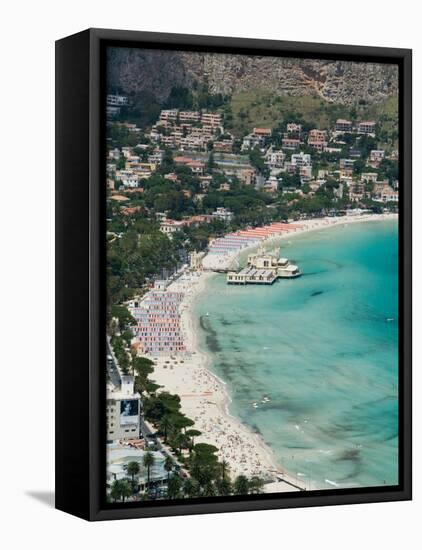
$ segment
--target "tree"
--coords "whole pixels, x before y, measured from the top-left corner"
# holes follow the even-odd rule
[[[132,487],[129,479],[123,479],[121,480],[115,480],[113,483],[110,494],[111,497],[115,502],[120,499],[124,502],[126,498],[132,495]]]
[[[163,159],[159,171],[163,174],[169,173],[173,170],[175,165],[174,166],[173,155],[171,149],[166,148],[164,152]]]
[[[183,433],[179,432],[176,431],[171,437],[169,441],[170,444],[172,448],[180,453],[181,453],[182,449],[188,447],[189,441],[188,437]]]
[[[175,427],[179,429],[183,429],[183,430],[186,435],[186,428],[194,425],[194,421],[183,415],[180,415],[175,421]]]
[[[156,121],[160,113],[161,105],[153,93],[145,90],[132,94],[131,93],[130,105],[121,109],[121,118],[126,118],[135,123],[142,128],[146,126],[151,125]],[[133,144],[136,145],[140,142],[140,138],[138,134],[129,134],[137,138]]]
[[[119,326],[121,332],[128,326],[135,325],[136,321],[131,314],[128,309],[124,306],[116,306],[111,307],[111,316],[117,318]]]
[[[210,497],[215,496],[216,494],[216,488],[212,480],[210,480],[205,483],[205,484],[203,492],[203,496]]]
[[[264,481],[260,478],[258,476],[254,476],[250,479],[249,484],[249,489],[251,494],[259,494],[263,492]]]
[[[121,336],[128,346],[129,346],[133,337],[133,334],[131,330],[129,329],[128,329],[123,332],[122,332]]]
[[[134,484],[134,480],[135,476],[139,474],[140,470],[140,466],[138,462],[136,461],[132,461],[127,464],[126,469],[127,474],[131,476],[132,484]]]
[[[384,178],[388,179],[390,184],[393,184],[394,181],[398,180],[399,176],[399,167],[398,162],[387,159],[384,158],[381,162],[379,166],[379,174],[380,178]]]
[[[227,496],[231,494],[233,490],[233,489],[232,485],[228,479],[218,479],[216,483],[216,488],[219,495],[223,496]]]
[[[135,375],[135,387],[136,391],[142,393],[147,390],[148,375],[152,373],[154,369],[154,363],[150,359],[143,357],[134,357],[132,360],[132,365]]]
[[[191,498],[199,495],[199,485],[198,481],[193,478],[187,478],[184,483],[183,488],[184,493],[187,497]]]
[[[251,165],[255,168],[262,174],[268,177],[269,173],[268,167],[266,165],[263,157],[260,152],[259,146],[258,145],[253,149],[251,150],[249,154],[249,158]]]
[[[147,451],[144,456],[143,459],[143,464],[146,469],[147,467],[147,483],[149,489],[150,481],[150,470],[152,466],[153,466],[155,462],[155,458],[153,454],[149,451]]]
[[[166,109],[172,109],[176,108],[190,110],[193,106],[193,96],[190,88],[182,86],[173,86],[167,99],[164,105]]]
[[[216,165],[214,159],[214,153],[211,151],[209,154],[207,165],[207,173],[208,171],[211,175],[212,174],[214,170]]]
[[[199,443],[194,446],[194,450],[197,457],[203,460],[208,462],[212,462],[216,461],[215,453],[218,452],[218,448],[213,445],[208,444],[204,443]]]
[[[110,497],[112,498],[113,502],[117,502],[117,500],[119,500],[121,495],[120,488],[120,482],[119,480],[115,480],[112,485],[110,493]]]
[[[245,475],[239,475],[236,479],[234,483],[234,494],[237,495],[247,495],[249,492],[249,482]]]
[[[209,483],[218,477],[218,460],[216,454],[218,450],[215,446],[203,443],[194,445],[190,466],[191,475],[197,480],[202,488],[205,489]]]
[[[220,463],[221,473],[222,479],[225,480],[229,469],[229,463],[225,460],[223,459]]]
[[[132,485],[128,479],[125,479],[121,480],[121,496],[123,503],[127,497],[131,496],[133,491],[132,486]]]
[[[173,427],[172,420],[171,422],[171,417],[169,414],[165,414],[167,415],[164,415],[160,423],[160,427],[163,432],[164,438],[164,442],[167,443],[168,434],[171,430]]]
[[[180,396],[171,394],[168,392],[162,392],[154,398],[146,399],[144,405],[145,415],[148,420],[154,423],[160,423],[166,414],[173,414],[178,412],[180,408]]]
[[[176,498],[180,496],[180,492],[182,485],[182,481],[178,475],[174,475],[169,479],[168,483],[167,494],[170,499],[172,499]]]
[[[174,466],[173,461],[170,456],[167,456],[164,463],[164,468],[167,472],[167,476],[168,482],[170,478],[170,474]]]
[[[190,448],[193,449],[194,445],[195,445],[194,440],[195,437],[200,436],[202,432],[198,430],[194,429],[188,429],[190,430],[186,430],[185,434],[190,438]]]
[[[294,172],[293,174],[283,174],[282,179],[282,186],[285,187],[293,187],[297,188],[301,187],[301,180],[300,176],[298,172]]]

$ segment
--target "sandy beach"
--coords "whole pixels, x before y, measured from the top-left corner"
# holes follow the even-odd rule
[[[228,408],[230,401],[224,382],[214,375],[210,370],[211,357],[200,349],[197,338],[198,322],[192,315],[193,303],[205,288],[206,282],[213,274],[205,272],[184,275],[170,285],[168,290],[185,292],[185,298],[182,304],[181,320],[187,348],[187,354],[183,356],[172,356],[155,359],[154,379],[167,390],[180,396],[182,409],[187,416],[195,421],[195,428],[203,433],[195,441],[212,444],[219,448],[218,458],[229,463],[232,477],[242,474],[249,477],[257,475],[269,481],[275,482],[283,477],[296,486],[296,480],[284,473],[277,465],[271,451],[265,444],[261,438],[229,413]],[[279,481],[283,490],[297,490],[292,485]]]
[[[380,221],[384,220],[397,218],[397,214],[389,213],[375,215],[371,214],[361,213],[363,214],[349,215],[338,217],[331,217],[319,218],[308,220],[303,220],[294,223],[292,229],[278,233],[252,245],[236,251],[232,253],[212,255],[208,254],[203,261],[203,266],[205,270],[218,270],[237,269],[239,260],[242,259],[245,252],[249,253],[261,248],[267,250],[276,245],[283,240],[312,231],[316,231],[331,227],[355,223]]]
[[[181,327],[186,346],[186,353],[155,358],[156,365],[153,378],[167,390],[180,396],[182,411],[195,422],[195,428],[202,432],[195,442],[204,442],[215,445],[219,450],[219,459],[229,462],[231,477],[242,474],[248,476],[258,475],[266,480],[265,492],[295,491],[300,489],[310,489],[309,484],[305,487],[302,482],[282,469],[281,465],[276,463],[273,453],[260,436],[252,431],[229,413],[230,398],[223,381],[213,374],[211,370],[212,357],[200,348],[198,337],[199,321],[193,314],[193,303],[205,291],[208,279],[216,275],[209,270],[187,271],[167,287],[168,291],[184,293],[184,297],[180,307],[181,315]],[[267,249],[275,246],[283,239],[289,239],[295,236],[344,224],[391,219],[396,214],[364,215],[339,217],[300,221],[301,227],[267,239],[257,245]],[[244,255],[257,247],[255,245],[223,258],[213,258],[213,266],[220,268],[239,261]]]

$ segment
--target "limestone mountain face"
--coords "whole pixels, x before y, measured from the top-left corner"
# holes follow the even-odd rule
[[[190,86],[195,83],[208,85],[210,91],[214,93],[233,94],[249,90],[267,90],[280,95],[288,94],[297,96],[316,95],[330,102],[350,105],[360,100],[373,102],[398,93],[398,66],[383,64],[361,63],[345,61],[300,59],[206,53],[120,48],[111,48],[109,52],[108,77],[108,84],[110,91],[118,89],[127,94],[145,91],[151,92],[160,100],[165,100],[174,85]]]

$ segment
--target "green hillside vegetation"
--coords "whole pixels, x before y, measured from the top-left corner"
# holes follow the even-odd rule
[[[365,118],[376,120],[378,124],[377,136],[378,146],[379,148],[394,149],[398,149],[398,97],[389,97],[376,103],[366,105],[364,110],[365,114]]]
[[[238,136],[244,135],[252,127],[268,127],[273,128],[283,123],[301,120],[307,123],[312,127],[329,127],[330,119],[325,110],[325,106],[333,107],[336,112],[335,118],[344,115],[347,110],[342,107],[329,104],[316,96],[275,96],[267,92],[256,90],[236,94],[231,98],[230,107],[232,114],[232,124],[228,127]]]
[[[338,118],[345,118],[354,121],[369,119],[379,120],[381,139],[382,143],[392,143],[397,141],[397,110],[398,106],[396,97],[390,97],[376,103],[367,104],[364,100],[352,107],[328,102],[315,95],[299,96],[286,95],[282,96],[275,96],[265,91],[259,90],[254,90],[235,94],[224,109],[226,130],[233,132],[238,138],[245,135],[254,127],[265,127],[274,128],[288,122],[301,122],[306,130],[314,128],[325,129],[331,128]]]

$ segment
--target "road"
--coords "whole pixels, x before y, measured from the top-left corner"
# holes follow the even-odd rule
[[[143,437],[146,442],[149,436],[154,436],[154,440],[158,449],[166,456],[170,456],[174,463],[178,466],[185,477],[190,477],[188,472],[182,464],[178,461],[169,448],[160,441],[155,435],[155,431],[152,430],[145,421],[141,411],[140,420],[140,431],[139,435]],[[108,338],[107,339],[107,369],[109,377],[115,387],[121,387],[121,377],[117,365],[117,361],[115,357]],[[141,409],[142,407],[142,400],[141,402]]]
[[[113,352],[110,345],[109,339],[107,337],[107,370],[109,378],[112,383],[115,387],[121,387],[121,379],[117,365],[117,362]]]
[[[154,441],[157,447],[165,456],[169,456],[178,467],[185,477],[190,477],[190,475],[183,464],[180,463],[171,451],[169,447],[163,444],[160,439],[155,436],[155,432],[151,429],[145,421],[141,414],[140,425],[140,433],[144,438],[146,442],[149,435],[150,436],[154,436]]]

